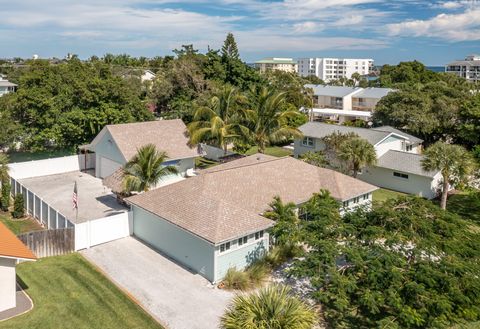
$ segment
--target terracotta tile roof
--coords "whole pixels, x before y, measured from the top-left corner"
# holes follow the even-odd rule
[[[333,197],[339,200],[346,200],[376,190],[374,186],[332,170],[316,167],[290,157],[278,158],[257,154],[201,171],[199,175],[174,184],[131,197],[128,202],[143,208],[213,243],[217,243],[269,227],[274,223],[259,215],[268,210],[274,196],[280,196],[284,202],[292,202],[300,204],[308,200],[313,194],[323,189],[329,190]]]
[[[6,257],[24,259],[36,259],[36,257],[31,250],[28,249],[8,228],[0,221],[0,257]]]
[[[137,152],[138,148],[150,143],[154,144],[158,150],[167,152],[169,159],[179,159],[199,156],[196,147],[191,148],[188,144],[187,130],[185,125],[182,120],[178,119],[172,120],[160,120],[134,123],[111,125],[106,126],[120,151],[127,161],[131,159]]]

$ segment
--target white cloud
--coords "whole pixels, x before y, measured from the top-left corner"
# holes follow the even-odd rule
[[[440,14],[428,20],[414,20],[388,25],[389,35],[396,36],[432,37],[443,39],[452,42],[470,40],[480,40],[480,9],[475,9],[471,10],[467,10],[458,14]]]
[[[303,34],[308,33],[317,32],[322,29],[321,25],[315,22],[309,21],[305,22],[297,23],[293,24],[293,31],[294,33]]]

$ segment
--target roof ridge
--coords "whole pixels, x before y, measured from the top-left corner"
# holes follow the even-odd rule
[[[210,174],[227,171],[245,167],[257,166],[258,165],[272,162],[282,160],[288,158],[290,158],[290,156],[283,156],[285,157],[281,157],[270,159],[268,159],[264,161],[260,161],[255,163],[250,163],[233,167],[225,168],[222,169],[205,171],[203,174],[203,175]]]

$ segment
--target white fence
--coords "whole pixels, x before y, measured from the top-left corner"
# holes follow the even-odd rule
[[[125,212],[123,213],[89,221],[75,225],[75,250],[89,248],[93,246],[129,236],[133,232],[132,216],[132,212]]]
[[[85,170],[95,168],[95,154],[79,154],[81,155],[76,155],[40,160],[15,163],[9,164],[9,175],[17,180],[22,179],[57,174],[68,172]]]

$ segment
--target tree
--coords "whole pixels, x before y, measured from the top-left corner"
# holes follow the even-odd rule
[[[306,329],[313,328],[317,321],[317,317],[313,309],[291,294],[290,290],[287,286],[272,285],[257,292],[250,295],[240,295],[235,297],[231,305],[221,319],[221,327],[225,329],[249,328],[252,329],[264,329],[268,328],[275,329]]]
[[[468,100],[460,107],[459,114],[459,119],[460,125],[458,125],[458,134],[456,137],[457,140],[468,147],[472,147],[476,145],[480,145],[480,94],[477,93],[475,96]]]
[[[450,184],[465,182],[472,173],[475,167],[474,161],[470,153],[466,151],[463,147],[442,142],[438,142],[426,149],[422,163],[423,169],[427,171],[440,171],[443,179],[442,184],[441,208],[445,210],[447,205],[448,192]]]
[[[365,166],[371,166],[376,164],[376,153],[374,148],[367,140],[360,138],[352,138],[345,141],[341,144],[339,148],[338,153],[339,158],[351,164],[351,168],[353,172],[353,177],[357,177],[358,172]]]
[[[299,242],[299,233],[300,225],[296,210],[297,206],[291,202],[284,204],[279,196],[275,196],[273,201],[269,205],[271,209],[263,214],[264,216],[275,221],[275,225],[271,228],[271,234],[275,239],[275,243],[279,245],[293,245]]]
[[[10,204],[10,194],[11,186],[9,182],[7,181],[1,183],[0,205],[0,209],[5,212],[8,211]]]
[[[24,217],[24,208],[25,206],[24,201],[24,197],[22,193],[17,193],[14,198],[14,208],[12,214],[13,217],[18,219]]]
[[[237,60],[239,59],[239,54],[237,45],[234,37],[232,33],[228,33],[223,46],[221,52],[222,57]]]
[[[328,164],[328,162],[323,152],[319,151],[318,152],[308,151],[300,156],[300,160],[301,160],[312,165],[319,167],[323,167]]]
[[[167,153],[156,150],[155,144],[148,144],[137,150],[137,154],[124,166],[124,184],[126,192],[130,193],[134,191],[141,192],[145,192],[154,187],[162,180],[162,178],[171,174],[176,174],[179,172],[175,166],[168,165],[166,166],[162,164],[168,159]]]
[[[200,107],[194,114],[193,122],[189,124],[188,128],[190,133],[190,143],[194,145],[206,141],[211,141],[216,145],[224,150],[224,155],[227,155],[227,150],[228,144],[232,142],[240,136],[241,130],[246,128],[238,123],[239,117],[237,105],[239,97],[236,88],[227,85],[223,87],[220,93],[212,98],[209,107]]]
[[[252,89],[249,94],[249,109],[245,111],[245,117],[246,121],[245,126],[249,129],[248,136],[258,148],[260,153],[264,153],[266,147],[272,144],[277,143],[285,142],[294,137],[302,137],[301,131],[291,125],[290,121],[302,115],[296,110],[284,109],[285,101],[285,93],[272,90],[264,87]]]
[[[359,83],[361,79],[361,75],[357,72],[353,72],[355,73],[352,73],[351,78],[354,81],[354,85],[358,85],[358,83]]]
[[[9,165],[8,167],[9,162],[9,158],[6,154],[2,153],[0,153],[0,184],[3,184],[4,182],[8,182],[10,181],[9,170]]]

